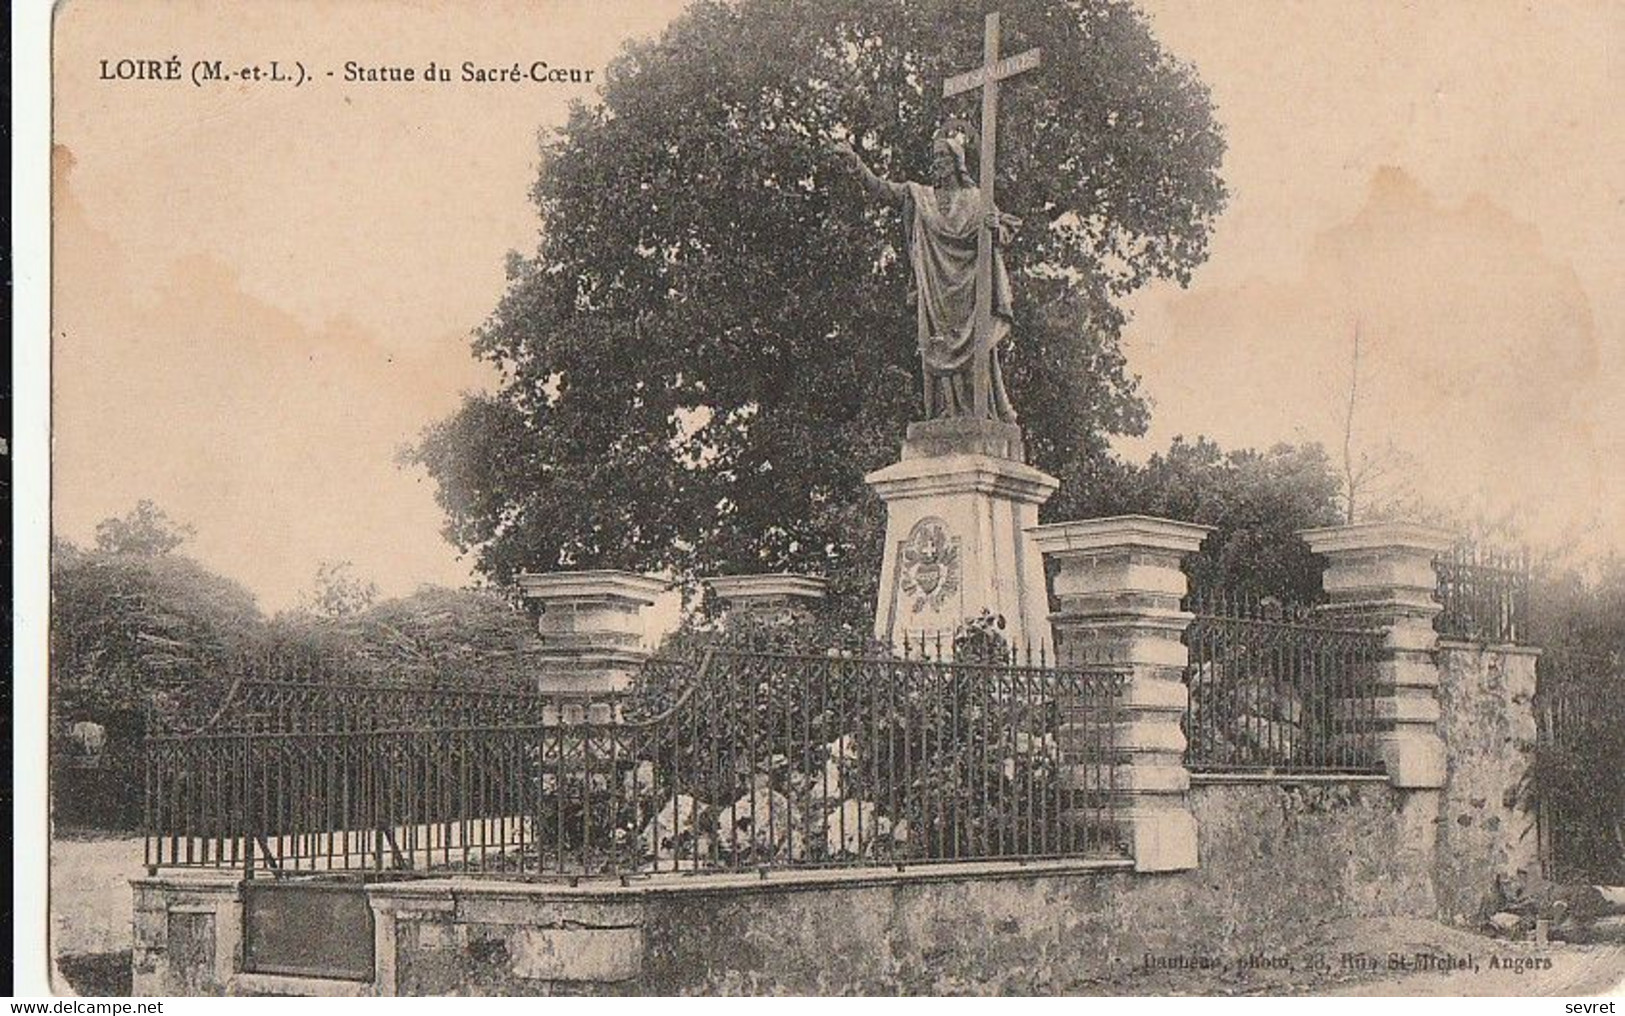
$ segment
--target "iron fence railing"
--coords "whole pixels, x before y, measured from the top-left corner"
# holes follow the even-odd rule
[[[1435,630],[1445,637],[1497,643],[1516,643],[1528,641],[1530,633],[1531,569],[1527,554],[1522,551],[1499,549],[1471,542],[1459,544],[1435,560],[1437,583],[1436,599],[1443,606],[1435,621]]]
[[[1536,808],[1541,855],[1548,879],[1613,883],[1625,877],[1625,649],[1607,654],[1560,644],[1543,648],[1537,663],[1537,687],[1534,701],[1537,735],[1535,760],[1526,777],[1526,788]]]
[[[1194,772],[1363,774],[1382,772],[1374,744],[1378,726],[1372,685],[1382,642],[1381,631],[1342,626],[1309,610],[1265,602],[1247,603],[1212,598],[1191,604],[1196,616],[1185,634],[1190,658],[1185,676],[1189,693],[1184,722],[1187,767]]]
[[[655,661],[626,694],[570,699],[520,693],[242,680],[206,724],[149,735],[146,764],[146,865],[231,867],[254,872],[378,870],[584,876],[1119,855],[1113,784],[1115,708],[1124,674],[1109,668],[1074,669],[712,649],[688,661]]]

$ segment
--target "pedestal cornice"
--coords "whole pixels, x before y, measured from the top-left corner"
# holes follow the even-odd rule
[[[883,500],[889,501],[909,498],[966,493],[981,493],[1026,503],[1043,504],[1060,485],[1056,478],[1024,463],[990,456],[960,454],[903,460],[867,475],[865,480]]]

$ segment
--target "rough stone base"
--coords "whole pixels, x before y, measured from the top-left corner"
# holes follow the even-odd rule
[[[1406,795],[1382,783],[1197,785],[1189,792],[1201,869],[1158,874],[1130,871],[1126,862],[963,865],[790,874],[655,878],[630,885],[523,885],[464,879],[379,883],[366,888],[375,917],[377,970],[367,983],[245,974],[230,931],[237,889],[168,878],[136,882],[138,913],[137,992],[171,994],[780,994],[1097,993],[1131,989],[1144,955],[1234,954],[1290,948],[1304,927],[1343,917],[1435,915],[1433,834],[1438,794]],[[1166,841],[1183,851],[1183,832]]]
[[[1525,649],[1442,642],[1439,654],[1441,729],[1447,748],[1448,778],[1440,795],[1437,864],[1434,875],[1444,916],[1455,923],[1472,924],[1490,915],[1486,911],[1494,904],[1493,881],[1497,875],[1527,887],[1542,876],[1539,853],[1539,838],[1522,782],[1535,751],[1536,727],[1533,705],[1537,653]]]

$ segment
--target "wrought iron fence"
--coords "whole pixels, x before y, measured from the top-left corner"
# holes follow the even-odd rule
[[[241,680],[224,706],[199,727],[150,735],[146,767],[147,865],[237,867],[244,871],[376,870],[494,873],[569,877],[1120,854],[1114,808],[1112,721],[1123,674],[1110,668],[1074,669],[712,649],[688,661],[655,661],[625,694],[571,700],[526,693]]]
[[[1187,767],[1194,772],[1363,774],[1382,772],[1375,749],[1377,722],[1372,684],[1383,635],[1377,630],[1341,626],[1307,609],[1268,601],[1248,602],[1212,597],[1190,604],[1196,617],[1185,634],[1190,657],[1185,676],[1189,697],[1184,722]]]
[[[1435,628],[1442,636],[1497,643],[1515,643],[1527,641],[1529,636],[1531,571],[1528,556],[1523,551],[1499,549],[1466,541],[1435,560],[1438,582],[1436,598],[1443,607],[1435,621]]]
[[[1625,649],[1608,656],[1560,645],[1544,648],[1537,664],[1536,718],[1538,746],[1527,784],[1537,810],[1541,855],[1549,879],[1614,883],[1625,878]]]

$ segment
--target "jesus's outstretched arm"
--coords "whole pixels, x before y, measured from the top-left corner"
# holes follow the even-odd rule
[[[902,184],[886,180],[875,174],[851,145],[841,141],[830,148],[832,152],[846,161],[849,167],[860,179],[867,191],[877,199],[894,203],[901,204],[907,192],[906,187]]]

